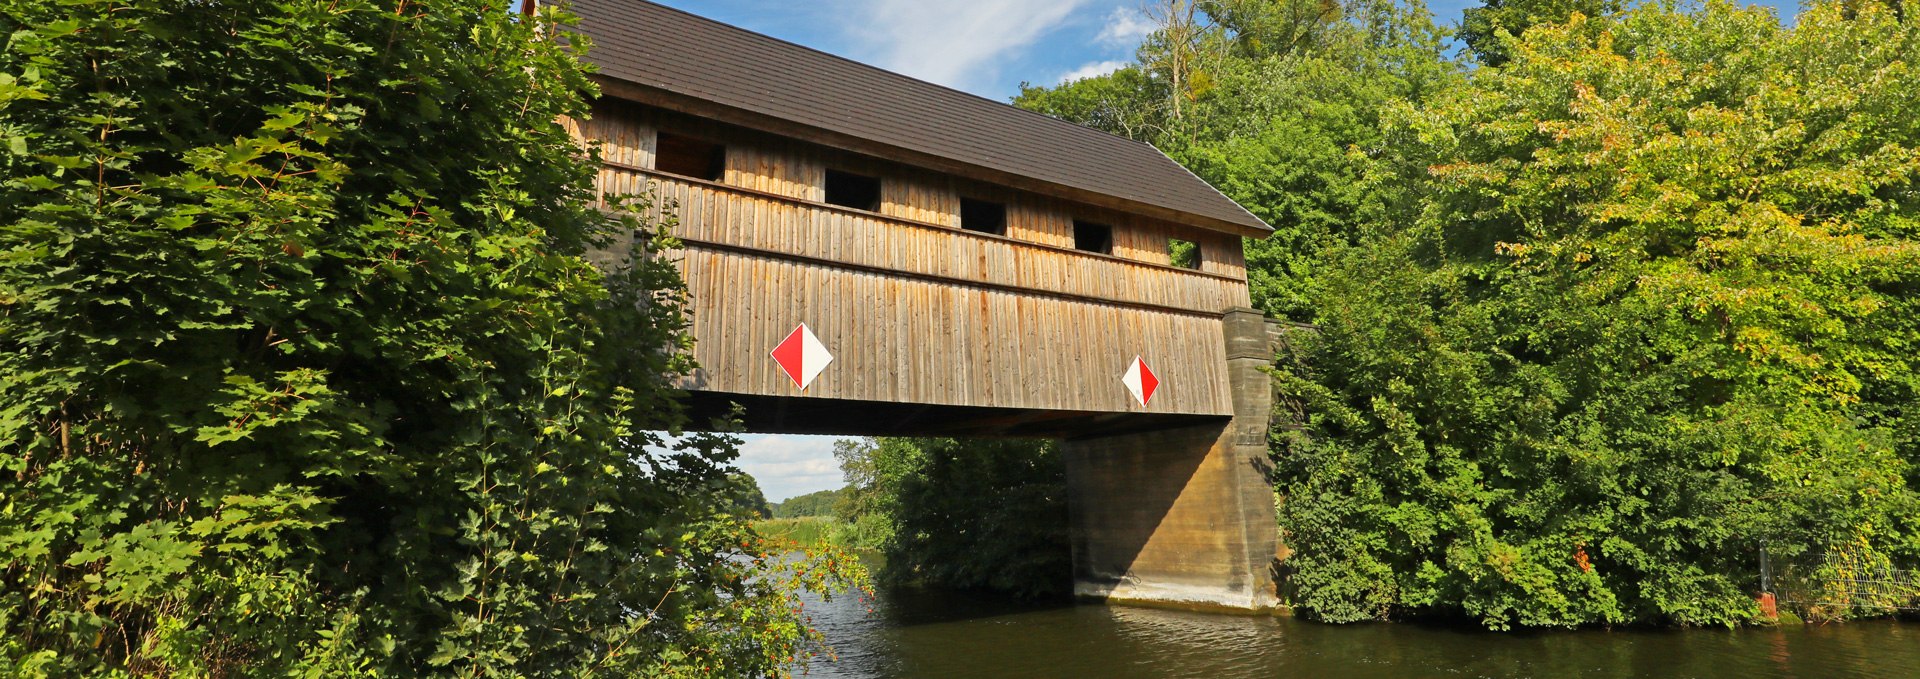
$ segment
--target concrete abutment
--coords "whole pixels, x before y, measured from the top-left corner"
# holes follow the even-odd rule
[[[1273,402],[1271,377],[1263,370],[1274,360],[1264,316],[1256,309],[1234,308],[1223,315],[1235,415],[1215,422],[1137,433],[1069,439],[1062,444],[1067,473],[1076,595],[1113,602],[1260,611],[1278,606],[1272,572],[1279,546],[1267,440]]]

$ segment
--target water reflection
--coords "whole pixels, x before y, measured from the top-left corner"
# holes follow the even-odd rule
[[[832,678],[1050,677],[1153,678],[1322,677],[1348,679],[1403,677],[1920,677],[1920,625],[1878,622],[1771,630],[1600,631],[1499,634],[1404,624],[1326,626],[1283,618],[1241,617],[1095,605],[1027,605],[991,597],[907,591],[882,593],[876,602],[847,597],[831,602],[809,601],[807,609],[839,653],[838,661],[816,660],[808,676]]]

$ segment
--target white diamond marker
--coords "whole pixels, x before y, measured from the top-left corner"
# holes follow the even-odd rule
[[[1147,405],[1160,384],[1159,380],[1140,357],[1136,356],[1122,379],[1123,382],[1132,394],[1143,406]]]
[[[771,352],[771,356],[798,388],[804,391],[835,358],[803,322],[797,327]]]

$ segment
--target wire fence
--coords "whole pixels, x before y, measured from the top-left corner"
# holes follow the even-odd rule
[[[1830,554],[1813,564],[1786,564],[1777,569],[1763,556],[1761,573],[1763,590],[1774,592],[1780,603],[1819,617],[1842,618],[1851,614],[1920,611],[1920,570],[1898,568],[1887,562],[1846,553]]]

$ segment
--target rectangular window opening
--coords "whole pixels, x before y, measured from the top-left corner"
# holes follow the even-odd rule
[[[1074,247],[1079,250],[1104,254],[1112,254],[1112,228],[1107,225],[1078,220],[1074,220],[1073,224],[1074,238]]]
[[[1202,264],[1201,252],[1198,243],[1170,237],[1168,244],[1168,251],[1171,264],[1176,267],[1198,270]]]
[[[676,134],[660,132],[657,138],[655,170],[707,181],[718,182],[723,178],[726,164],[725,147],[719,144]]]
[[[825,203],[866,211],[877,211],[880,203],[881,185],[879,178],[829,169],[825,172]]]
[[[961,198],[961,227],[966,230],[997,235],[1006,235],[1006,205],[999,203],[968,198]]]

